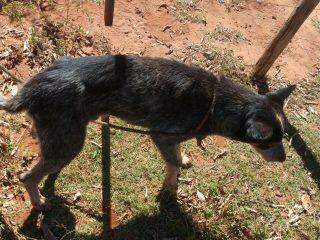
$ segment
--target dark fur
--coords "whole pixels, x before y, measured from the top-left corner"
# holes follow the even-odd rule
[[[261,149],[268,149],[273,144],[281,142],[283,133],[282,120],[284,116],[282,110],[282,104],[274,98],[257,94],[223,76],[219,82],[215,75],[200,68],[188,66],[178,62],[159,58],[140,57],[136,56],[107,56],[76,58],[63,58],[54,62],[51,66],[38,74],[25,84],[15,97],[7,101],[0,99],[0,106],[9,112],[18,112],[25,109],[34,120],[41,147],[41,162],[33,169],[22,177],[24,181],[29,178],[38,183],[44,176],[57,172],[71,161],[80,151],[84,142],[88,122],[103,114],[110,114],[125,120],[130,123],[146,127],[158,131],[174,133],[186,133],[195,128],[204,117],[210,106],[214,93],[216,100],[214,110],[200,131],[201,135],[217,134],[241,141],[250,143]],[[179,144],[186,137],[174,137],[152,136],[156,144],[166,161],[176,166],[180,160]],[[266,139],[262,136],[265,130],[260,131],[261,125],[256,126],[257,121],[272,127],[272,135]]]

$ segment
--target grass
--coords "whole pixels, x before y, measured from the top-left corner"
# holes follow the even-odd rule
[[[226,42],[239,43],[245,41],[245,38],[241,32],[237,30],[233,30],[223,26],[221,23],[218,23],[215,27],[213,31],[207,31],[205,35],[208,39],[214,39],[222,42]]]
[[[0,12],[1,12],[8,16],[11,20],[12,21],[20,21],[20,20],[31,12],[35,6],[39,6],[44,9],[43,6],[49,7],[53,7],[55,3],[54,0],[39,0],[41,1],[33,0],[28,0],[24,1],[18,0],[10,1],[12,0],[0,0]]]
[[[195,23],[206,23],[206,20],[204,15],[202,11],[198,6],[200,1],[198,0],[177,0],[174,2],[174,6],[172,9],[173,14],[175,15],[178,20],[182,22],[189,21]]]
[[[228,12],[231,12],[232,9],[237,8],[241,3],[242,5],[243,0],[226,0],[224,4],[225,7]]]
[[[51,22],[47,20],[31,28],[30,34],[28,40],[28,62],[31,67],[35,65],[46,66],[59,57],[67,55],[70,56],[92,55],[92,52],[85,52],[84,48],[94,49],[100,53],[98,54],[105,54],[109,52],[109,45],[104,42],[95,41],[93,37],[80,26],[75,25],[66,20],[58,22]]]
[[[222,48],[218,47],[210,42],[206,37],[203,42],[199,44],[194,44],[189,47],[187,54],[184,49],[182,52],[177,52],[175,58],[181,59],[190,64],[194,64],[202,67],[211,71],[227,77],[231,78],[237,82],[244,83],[250,87],[250,81],[248,73],[250,69],[248,66],[243,63],[242,58],[236,56],[232,50],[226,48]]]
[[[10,21],[19,21],[24,17],[25,17],[29,10],[30,11],[35,5],[36,7],[36,1],[32,0],[26,1],[14,1],[4,0],[0,0],[0,10],[12,20]]]

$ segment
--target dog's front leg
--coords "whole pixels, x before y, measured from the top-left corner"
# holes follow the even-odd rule
[[[176,194],[177,188],[178,188],[178,184],[179,166],[182,161],[179,142],[175,141],[174,139],[162,137],[152,137],[152,138],[166,163],[166,176],[163,185],[163,190],[166,190],[171,192],[172,193]]]

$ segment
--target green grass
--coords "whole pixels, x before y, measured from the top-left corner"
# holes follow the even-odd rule
[[[56,3],[54,0],[24,0],[26,1],[17,0],[11,1],[13,0],[0,0],[0,12],[1,12],[6,15],[12,20],[10,21],[19,21],[24,17],[31,13],[37,5],[38,6],[44,6],[53,8]]]

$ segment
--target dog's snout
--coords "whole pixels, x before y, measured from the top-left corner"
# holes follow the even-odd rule
[[[269,161],[284,162],[286,158],[286,154],[282,142],[278,143],[276,143],[269,146],[271,147],[266,148],[262,148],[256,145],[253,146],[262,156],[265,160]]]

